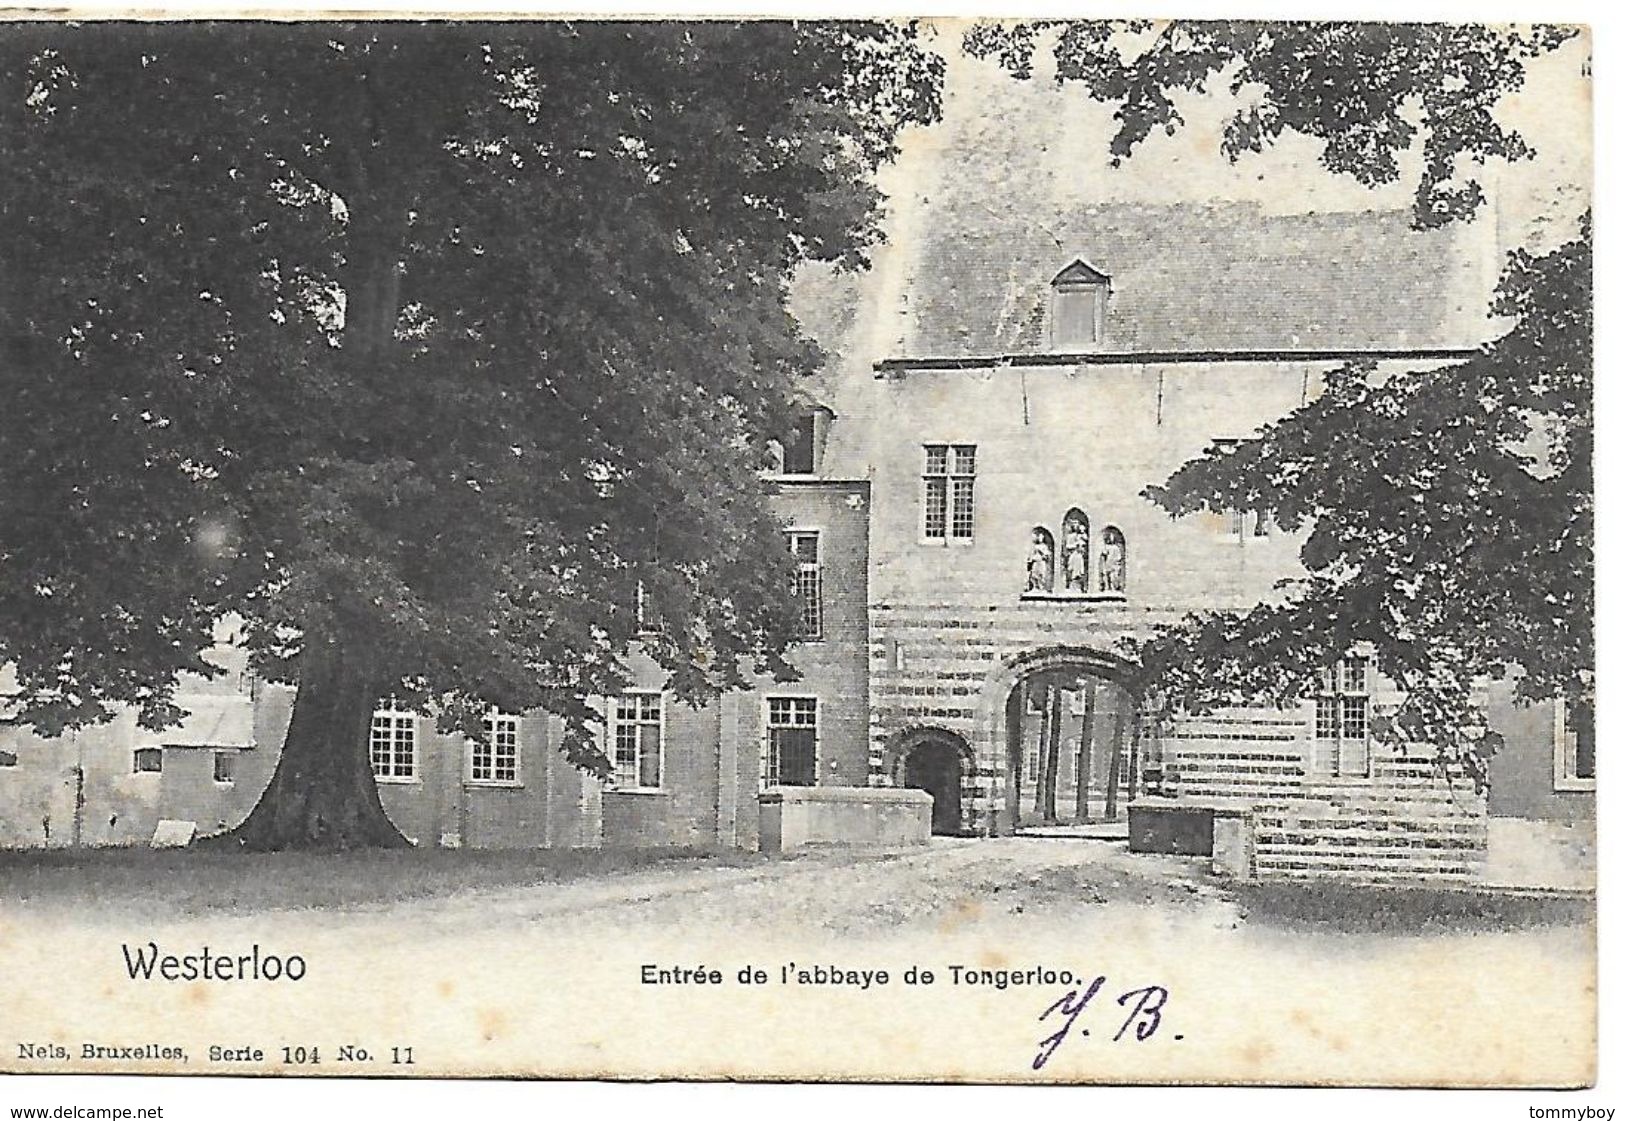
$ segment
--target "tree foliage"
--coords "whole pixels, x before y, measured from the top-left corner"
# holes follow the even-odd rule
[[[964,37],[967,53],[995,60],[1017,78],[1031,78],[1040,45],[1051,45],[1057,81],[1080,84],[1095,99],[1115,105],[1118,128],[1109,145],[1115,161],[1126,159],[1155,131],[1173,135],[1185,124],[1179,101],[1222,85],[1237,98],[1237,109],[1224,127],[1220,148],[1229,159],[1261,150],[1289,132],[1319,141],[1323,167],[1371,187],[1398,181],[1403,171],[1402,156],[1414,148],[1420,153],[1414,212],[1419,225],[1434,226],[1472,215],[1484,201],[1483,189],[1470,170],[1487,159],[1524,160],[1535,153],[1525,137],[1497,122],[1492,112],[1499,99],[1523,86],[1528,61],[1555,48],[1575,33],[1570,28],[1335,22],[1041,20],[1018,23],[978,23]]]
[[[205,673],[215,621],[235,615],[258,672],[292,681],[298,655],[322,644],[362,689],[428,702],[474,734],[487,707],[544,707],[568,718],[571,757],[598,767],[586,698],[623,687],[639,582],[664,626],[643,644],[686,698],[737,685],[752,671],[784,674],[797,614],[785,595],[790,563],[758,482],[768,443],[820,355],[785,309],[790,273],[804,260],[859,265],[878,234],[872,173],[904,124],[935,118],[941,66],[905,24],[546,23],[12,25],[0,42],[0,398],[0,659],[17,667],[22,718],[50,731],[135,704],[150,727],[173,719],[176,673]]]
[[[1322,395],[1239,445],[1192,461],[1146,495],[1176,516],[1200,510],[1262,510],[1287,531],[1307,529],[1300,552],[1308,577],[1284,583],[1282,599],[1244,612],[1197,615],[1136,648],[1148,677],[1178,703],[1198,711],[1241,698],[1285,704],[1312,690],[1316,675],[1351,650],[1368,647],[1405,696],[1377,731],[1391,740],[1424,745],[1467,763],[1479,781],[1497,741],[1474,702],[1474,684],[1518,670],[1516,695],[1526,701],[1563,697],[1589,708],[1593,694],[1594,619],[1591,239],[1589,221],[1580,236],[1545,255],[1512,254],[1493,309],[1513,326],[1470,359],[1429,370],[1378,376],[1368,363],[1332,370]]]

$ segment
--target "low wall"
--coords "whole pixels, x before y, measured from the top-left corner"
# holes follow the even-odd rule
[[[876,848],[891,848],[928,842],[930,836],[932,797],[922,790],[872,787],[776,787],[759,794],[762,852],[786,852],[808,845],[839,845]]]
[[[1307,721],[1271,710],[1236,709],[1224,714],[1182,719],[1163,741],[1165,767],[1178,777],[1169,790],[1169,806],[1241,809],[1250,812],[1249,828],[1226,840],[1241,845],[1251,875],[1261,879],[1330,878],[1377,882],[1408,882],[1421,879],[1467,881],[1480,879],[1487,848],[1486,800],[1462,774],[1441,775],[1430,758],[1401,758],[1374,744],[1367,776],[1334,778],[1308,774],[1310,746]],[[1227,847],[1228,868],[1241,869],[1241,856]]]

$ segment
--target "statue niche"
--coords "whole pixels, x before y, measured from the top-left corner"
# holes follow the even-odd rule
[[[1121,531],[1116,526],[1108,526],[1103,530],[1100,557],[1100,591],[1120,593],[1126,591],[1126,541]]]
[[[1090,590],[1089,574],[1090,532],[1088,517],[1079,508],[1072,508],[1065,516],[1063,523],[1063,570],[1064,590],[1069,592],[1086,593]]]
[[[1033,527],[1026,565],[1026,579],[1025,590],[1028,594],[1053,592],[1055,571],[1053,534],[1042,526]]]

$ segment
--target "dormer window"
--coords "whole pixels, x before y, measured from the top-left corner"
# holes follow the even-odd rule
[[[789,428],[777,443],[781,459],[781,473],[787,475],[815,475],[821,470],[824,446],[828,432],[828,423],[834,413],[826,407],[820,405],[806,408],[794,417]]]
[[[1100,345],[1104,337],[1105,312],[1111,288],[1111,277],[1079,258],[1061,271],[1051,282],[1052,291],[1050,325],[1050,343],[1053,350],[1062,351],[1090,348]]]

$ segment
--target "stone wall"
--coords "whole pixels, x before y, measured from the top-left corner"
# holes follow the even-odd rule
[[[931,796],[921,791],[841,787],[775,787],[759,795],[762,833],[761,848],[763,852],[786,852],[810,846],[830,846],[891,849],[926,843],[931,837]]]
[[[1166,768],[1175,774],[1173,798],[1147,798],[1147,804],[1172,802],[1248,811],[1253,837],[1251,874],[1264,878],[1329,877],[1376,881],[1419,878],[1472,879],[1481,869],[1487,844],[1486,799],[1459,770],[1441,771],[1430,758],[1402,758],[1373,740],[1368,775],[1334,778],[1309,774],[1313,714],[1307,710],[1239,709],[1176,721],[1160,738]]]

